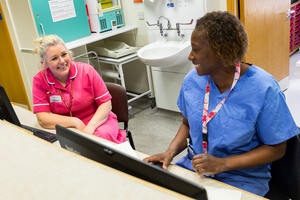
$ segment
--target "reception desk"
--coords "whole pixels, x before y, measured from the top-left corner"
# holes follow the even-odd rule
[[[49,143],[32,135],[28,132],[17,127],[11,124],[0,120],[1,139],[0,144],[1,149],[0,154],[0,184],[1,186],[0,199],[105,199],[190,199],[190,198],[169,190],[121,172],[73,153],[61,148],[58,141],[54,143]],[[216,196],[221,195],[225,198],[226,194],[240,196],[238,199],[247,200],[265,199],[264,198],[208,178],[196,175],[197,174],[171,164],[168,171],[205,187],[209,195],[210,199],[221,199]],[[27,110],[17,106],[13,106],[22,124],[40,128],[34,114]],[[104,140],[95,136],[87,134],[75,129],[71,129],[77,132],[102,143]],[[138,157],[141,159],[148,155],[135,151]],[[55,133],[55,129],[50,131]]]

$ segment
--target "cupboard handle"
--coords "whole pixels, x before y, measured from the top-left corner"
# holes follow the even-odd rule
[[[287,16],[287,20],[289,20],[291,16],[291,14],[295,13],[295,10],[292,10],[288,9],[287,13],[286,11]]]
[[[45,36],[45,32],[42,24],[41,23],[39,24],[42,30],[43,36]]]

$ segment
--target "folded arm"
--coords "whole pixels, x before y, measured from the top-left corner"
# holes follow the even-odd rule
[[[78,118],[74,117],[60,115],[49,112],[38,112],[40,113],[36,113],[36,115],[39,125],[43,127],[43,128],[54,129],[56,124],[60,125],[64,127],[72,127],[82,130],[85,128],[85,124]]]
[[[91,120],[90,120],[88,124],[84,129],[83,131],[84,131],[90,134],[93,134],[96,128],[101,125],[105,122],[107,121],[109,114],[112,108],[112,105],[110,100],[106,102],[101,104],[97,109],[94,115]]]

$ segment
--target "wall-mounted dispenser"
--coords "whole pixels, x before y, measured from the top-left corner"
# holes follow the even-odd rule
[[[98,33],[118,28],[124,26],[124,23],[122,10],[120,0],[85,0],[85,3],[87,6],[89,17],[91,29],[92,32]]]

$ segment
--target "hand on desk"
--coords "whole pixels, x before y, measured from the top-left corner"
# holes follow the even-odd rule
[[[95,130],[95,129],[89,126],[84,126],[86,127],[82,130],[85,132],[89,134],[93,135],[93,134]]]
[[[85,131],[83,130],[87,127],[86,126],[79,118],[75,117],[73,117],[74,121],[74,128],[78,129],[82,131]]]
[[[195,155],[192,160],[191,159],[193,169],[200,175],[201,174],[217,174],[225,171],[226,162],[226,158],[218,158],[208,154],[197,154],[199,155]]]
[[[73,127],[80,130],[83,130],[86,126],[79,118],[75,117],[67,116],[56,114],[49,112],[39,112],[35,114],[38,120],[39,125],[47,129],[55,129],[55,125],[57,124],[62,126],[65,127]]]
[[[159,162],[163,164],[162,167],[165,171],[166,169],[167,171],[168,167],[173,159],[173,158],[170,153],[166,152],[158,154],[142,159],[144,160],[144,161],[149,163],[150,162],[155,163]]]
[[[86,133],[93,135],[95,130],[92,126],[86,125],[80,120],[81,119],[75,118],[79,120],[75,120],[77,121],[75,124],[75,128],[76,128]]]

